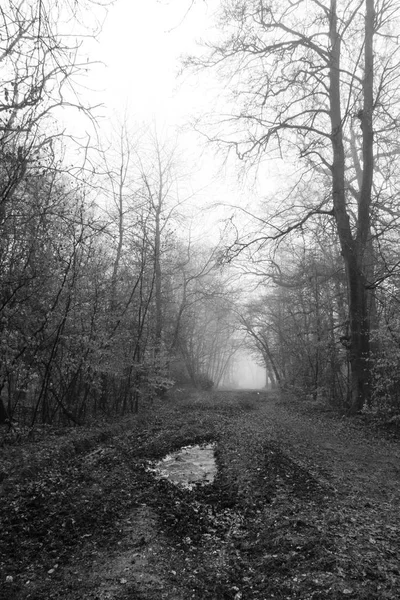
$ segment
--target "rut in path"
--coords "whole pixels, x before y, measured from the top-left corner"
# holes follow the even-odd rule
[[[0,498],[5,526],[0,533],[0,596],[12,600],[129,600],[248,600],[263,600],[267,598],[339,600],[343,598],[399,600],[400,588],[399,443],[371,433],[357,422],[311,411],[300,413],[301,405],[283,405],[276,397],[248,392],[218,393],[161,403],[144,418],[132,421],[132,426],[108,438],[78,455],[63,454],[63,460],[46,460],[45,468],[31,473],[31,479],[6,483]],[[159,479],[146,467],[182,446],[214,442],[218,471],[213,485],[186,490]]]

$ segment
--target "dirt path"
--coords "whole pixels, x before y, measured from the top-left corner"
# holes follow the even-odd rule
[[[345,417],[341,419],[329,417],[329,413],[317,413],[305,414],[291,410],[278,402],[267,401],[262,409],[266,419],[270,421],[277,441],[286,452],[307,466],[311,471],[315,469],[318,477],[323,478],[325,474],[338,489],[345,494],[357,491],[360,495],[364,494],[370,498],[375,497],[381,500],[398,498],[400,491],[399,485],[400,475],[400,444],[381,435],[378,436]]]
[[[400,443],[368,431],[355,421],[342,420],[314,411],[303,414],[273,397],[249,392],[233,393],[223,392],[182,398],[156,407],[151,415],[86,452],[51,464],[42,472],[8,487],[6,478],[0,503],[3,525],[0,535],[0,598],[10,600],[84,600],[212,600],[327,599],[352,598],[364,600],[400,598]],[[157,479],[145,468],[150,462],[183,445],[215,441],[218,474],[214,484],[189,491]]]

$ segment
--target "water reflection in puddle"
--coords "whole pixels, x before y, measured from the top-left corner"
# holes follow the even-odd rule
[[[212,483],[216,474],[217,470],[214,454],[214,444],[202,445],[204,446],[197,445],[184,447],[177,451],[166,456],[155,464],[153,469],[159,476],[167,479],[173,483],[185,487],[191,488],[196,484],[208,484]]]

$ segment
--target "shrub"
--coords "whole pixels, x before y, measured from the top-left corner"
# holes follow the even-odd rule
[[[196,387],[197,387],[203,390],[210,390],[214,387],[214,383],[208,375],[203,373],[198,375],[196,382]]]

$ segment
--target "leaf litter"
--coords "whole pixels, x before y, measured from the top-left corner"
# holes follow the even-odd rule
[[[59,460],[46,459],[42,469],[4,480],[0,503],[2,522],[0,537],[0,598],[17,599],[109,600],[140,599],[202,600],[281,599],[396,599],[400,596],[399,499],[399,472],[394,468],[400,447],[397,441],[370,435],[363,425],[352,425],[350,433],[342,421],[319,414],[302,414],[296,405],[286,404],[272,395],[261,398],[252,392],[230,393],[199,394],[155,406],[145,419],[133,420],[128,428],[116,428],[115,433]],[[185,446],[212,444],[218,469],[212,483],[185,488],[158,477],[147,468],[155,462]],[[36,461],[34,444],[28,453]]]

